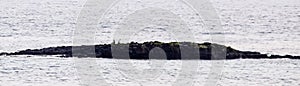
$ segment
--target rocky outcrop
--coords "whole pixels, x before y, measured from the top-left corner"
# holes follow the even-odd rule
[[[148,42],[140,43],[132,42],[128,44],[110,44],[96,45],[74,46],[70,46],[52,47],[40,49],[30,49],[12,53],[0,53],[0,55],[58,55],[61,57],[87,57],[106,58],[127,59],[150,59],[149,54],[151,50],[158,50],[153,48],[159,48],[163,50],[166,56],[166,58],[155,57],[154,59],[166,59],[170,60],[185,59],[198,59],[209,60],[232,59],[274,59],[283,58],[296,59],[300,59],[300,57],[298,56],[285,55],[285,56],[276,55],[272,55],[268,56],[267,54],[262,54],[258,52],[245,51],[241,51],[234,49],[233,48],[221,45],[212,43],[205,43],[197,44],[199,43],[181,42],[176,42],[164,43],[156,41],[154,42]],[[112,48],[114,52],[118,52],[112,54]],[[183,52],[183,49],[185,49],[185,52]],[[194,50],[198,51],[200,52],[194,52],[196,51]],[[184,53],[186,54],[181,54]]]

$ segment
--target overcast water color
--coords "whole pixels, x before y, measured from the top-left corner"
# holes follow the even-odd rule
[[[119,29],[118,26],[126,14],[142,7],[153,1],[165,2],[167,3],[154,3],[149,5],[161,5],[179,15],[185,22],[189,24],[190,30],[194,35],[198,42],[211,42],[210,35],[220,35],[225,37],[225,41],[220,43],[234,48],[240,50],[256,51],[264,53],[286,55],[284,54],[296,55],[300,55],[300,0],[211,0],[221,20],[224,31],[218,32],[210,32],[201,27],[203,24],[198,15],[186,6],[175,0],[123,0],[107,12],[105,18],[99,21],[99,27],[96,31],[95,44],[113,43],[113,34],[115,30]],[[40,48],[56,46],[72,45],[72,39],[78,16],[84,4],[85,0],[0,0],[0,52],[14,52],[19,50]],[[77,74],[74,58],[58,58],[54,56],[0,56],[0,86],[52,86],[56,85],[65,86],[80,86],[80,79]],[[243,85],[262,86],[271,85],[280,86],[284,85],[293,86],[300,86],[300,60],[282,59],[263,59],[259,60],[243,59],[226,60],[217,84],[221,86],[239,86]],[[158,78],[152,81],[145,81],[141,80],[139,83],[127,77],[123,77],[118,70],[127,71],[135,71],[126,68],[116,69],[116,62],[133,62],[135,67],[140,70],[149,68],[149,61],[141,60],[124,60],[87,58],[82,60],[88,60],[98,62],[91,67],[100,67],[101,74],[95,75],[86,75],[96,77],[101,75],[107,82],[117,86],[170,86],[175,80],[178,75],[181,68],[181,61],[166,61],[164,67],[160,68],[163,72]],[[157,40],[168,42],[177,40],[170,37],[171,34],[166,32],[162,27],[151,26],[134,34],[131,40],[140,42]],[[211,63],[219,61],[194,60],[199,63],[198,70],[193,71],[193,74],[189,74],[183,75],[187,78],[195,76],[194,82],[195,86],[202,85],[207,80],[210,69]]]

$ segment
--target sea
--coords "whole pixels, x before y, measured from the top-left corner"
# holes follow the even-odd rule
[[[86,39],[92,39],[92,44],[107,44],[120,41],[114,39],[118,31],[126,31],[123,26],[131,22],[130,27],[138,28],[141,30],[131,31],[135,33],[128,34],[129,41],[145,42],[146,41],[160,41],[167,42],[182,41],[173,37],[181,33],[193,36],[193,42],[201,43],[206,42],[216,43],[232,47],[232,48],[245,51],[257,51],[265,54],[288,55],[300,56],[300,0],[209,0],[203,5],[215,11],[215,15],[220,23],[221,29],[209,28],[205,27],[205,18],[191,6],[194,3],[186,3],[185,0],[119,0],[110,5],[104,4],[110,6],[103,15],[92,15],[86,16],[85,12],[91,13],[96,12],[100,9],[88,9],[91,2],[98,3],[97,0],[0,0],[0,52],[14,52],[27,49],[38,49],[47,47],[64,46],[70,46],[74,45],[77,34],[93,34]],[[0,56],[0,86],[52,86],[56,85],[65,86],[152,86],[194,85],[241,86],[300,86],[300,60],[294,59],[247,59],[225,60],[212,61],[206,60],[188,60],[184,61],[180,60],[127,60],[92,58],[61,58],[54,56]],[[91,20],[81,20],[91,16],[95,16],[97,22],[88,23]],[[173,28],[188,31],[190,34],[183,32],[167,32]],[[79,28],[78,22],[85,27],[97,27],[93,29]],[[181,28],[181,22],[176,22],[178,19],[185,24],[186,28]],[[148,16],[144,17],[144,15],[150,15],[156,21],[151,21]],[[219,41],[215,41],[215,37],[220,37]],[[82,33],[75,33],[82,30]],[[156,18],[165,18],[160,20]],[[209,15],[209,13],[203,13]]]

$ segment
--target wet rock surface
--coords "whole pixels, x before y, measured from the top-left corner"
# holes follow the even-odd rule
[[[31,49],[23,50],[18,52],[10,53],[0,53],[0,55],[58,55],[58,57],[90,57],[103,58],[126,59],[158,59],[177,60],[181,60],[179,59],[186,60],[198,59],[207,60],[211,60],[234,59],[278,59],[283,58],[296,59],[300,59],[300,56],[284,55],[285,56],[277,55],[273,55],[261,54],[260,52],[244,51],[240,51],[227,46],[211,43],[202,43],[180,42],[174,42],[166,43],[156,41],[152,42],[147,42],[141,43],[133,42],[126,44],[112,44],[94,45],[72,46],[68,46],[52,47],[40,49]],[[149,58],[149,54],[151,50],[157,50],[159,49],[163,50],[167,58],[159,57]],[[200,52],[194,51],[192,50],[197,50]],[[185,50],[185,52],[182,51]]]

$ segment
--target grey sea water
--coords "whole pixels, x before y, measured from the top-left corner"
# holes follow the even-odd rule
[[[74,59],[70,58],[61,58],[38,56],[33,57],[21,56],[16,57],[0,57],[0,86],[51,86],[55,85],[68,86],[79,86],[82,84],[76,68],[77,68]],[[264,60],[244,60],[232,60],[224,61],[223,67],[221,71],[216,71],[221,74],[217,79],[217,85],[224,86],[262,86],[269,85],[280,86],[285,85],[292,86],[296,86],[300,85],[299,80],[300,82],[300,67],[299,60],[282,59]],[[99,74],[79,73],[90,78],[95,77],[96,79],[90,82],[99,82],[103,79],[115,86],[154,86],[152,85],[160,86],[172,86],[179,75],[182,68],[182,61],[177,60],[173,61],[168,61],[161,67],[156,69],[162,72],[155,74],[159,75],[153,79],[145,80],[140,80],[133,79],[129,76],[124,76],[122,72],[130,73],[134,71],[148,70],[151,61],[136,61],[105,59],[79,59],[82,60],[96,61],[97,64],[91,65],[86,67],[98,67]],[[210,67],[212,67],[212,61],[206,61],[196,60],[199,66],[189,73],[183,74],[184,78],[193,78],[193,84],[199,86],[204,85],[209,77],[208,75],[211,71]],[[122,65],[126,65],[131,63],[135,63],[134,67],[138,68],[134,70],[122,67],[118,67],[119,64],[116,62],[122,62],[127,64],[120,64]],[[223,61],[217,61],[213,64],[218,64],[223,63]],[[140,72],[144,75],[150,75],[152,74],[147,74]]]
[[[148,6],[153,7],[162,7],[170,11],[179,16],[189,25],[189,29],[194,35],[197,40],[194,42],[212,42],[210,35],[224,36],[225,40],[219,43],[241,50],[245,50],[256,51],[264,53],[286,55],[284,54],[300,55],[300,13],[300,0],[210,0],[219,16],[223,27],[223,31],[216,32],[212,32],[202,27],[203,23],[197,13],[193,12],[193,10],[179,1],[167,0],[122,0],[109,10],[103,19],[99,21],[98,29],[96,31],[95,40],[95,44],[111,43],[113,40],[113,32],[119,29],[118,25],[122,25],[121,21],[129,14]],[[85,2],[84,0],[0,0],[0,52],[12,52],[25,49],[30,49],[54,46],[72,45],[73,39],[73,32],[76,26],[77,18]],[[73,59],[54,58],[50,56],[34,56],[30,57],[24,56],[10,56],[8,57],[0,56],[0,86],[51,86],[55,85],[74,86],[80,85],[80,78],[77,77]],[[218,84],[227,86],[236,85],[291,85],[293,86],[300,85],[300,71],[300,60],[278,59],[273,60],[235,60],[225,61],[224,68],[220,71],[221,75]],[[180,68],[180,61],[168,61],[163,69],[166,74],[161,74],[163,76],[153,81],[138,83],[127,78],[119,78],[121,75],[116,72],[119,71],[110,67],[115,64],[114,60],[104,59],[97,59],[97,63],[106,65],[100,69],[105,76],[108,82],[117,82],[113,84],[118,86],[127,85],[170,85],[175,78],[177,73]],[[172,33],[168,33],[163,29],[169,29],[163,27],[151,25],[133,34],[130,40],[137,41],[150,41],[154,40],[161,41],[177,41],[171,37]],[[210,70],[207,66],[211,65],[210,61],[199,61],[198,72],[191,74],[187,74],[185,78],[189,78],[196,75],[195,84],[200,86],[206,80]],[[147,68],[148,61],[136,61],[142,65],[136,67]],[[133,71],[124,68],[125,71]],[[87,60],[95,60],[93,59],[84,59]]]

